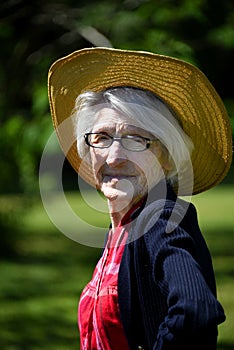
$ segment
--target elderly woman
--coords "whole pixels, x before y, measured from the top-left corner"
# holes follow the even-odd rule
[[[217,341],[217,326],[225,320],[224,312],[216,297],[215,281],[210,254],[198,226],[196,212],[193,205],[179,198],[178,195],[189,195],[201,192],[219,183],[227,173],[231,160],[231,136],[230,127],[224,106],[213,87],[198,69],[182,61],[149,53],[96,48],[78,51],[56,62],[51,68],[49,75],[49,94],[53,120],[63,149],[72,165],[85,180],[103,193],[108,202],[111,224],[101,257],[94,271],[92,279],[84,289],[80,299],[78,317],[81,349],[86,350],[152,349],[156,350],[183,349],[215,350]],[[70,120],[66,127],[62,127],[62,122]]]

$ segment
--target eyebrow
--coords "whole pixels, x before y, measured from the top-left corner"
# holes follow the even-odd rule
[[[139,127],[132,125],[127,125],[126,123],[126,129],[124,126],[123,129],[121,131],[127,134],[137,134],[141,135],[142,131],[143,133],[147,132],[147,131]],[[100,125],[99,127],[98,125],[96,129],[95,125],[92,131],[93,132],[105,132],[110,133],[115,132],[116,128],[111,126],[105,125]]]
[[[92,132],[114,132],[115,130],[115,128],[108,126],[103,125],[103,126],[94,127],[92,130]]]

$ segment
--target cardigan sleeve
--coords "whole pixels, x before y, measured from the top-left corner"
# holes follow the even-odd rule
[[[168,224],[168,219],[171,214],[171,210],[164,210],[160,214],[155,223],[149,225],[150,229],[144,234],[144,239],[148,252],[150,263],[153,282],[160,288],[161,293],[165,295],[167,306],[167,311],[158,329],[157,338],[153,347],[154,350],[195,349],[216,349],[217,325],[225,320],[225,316],[222,307],[216,298],[214,289],[212,292],[209,283],[209,274],[206,270],[206,263],[209,252],[204,247],[196,236],[196,232],[197,228],[184,224],[174,225],[174,231],[167,233],[165,228]],[[192,231],[196,230],[192,234],[187,231],[190,226]],[[193,223],[193,219],[190,214],[189,220]]]
[[[167,290],[167,298],[168,312],[159,328],[156,349],[170,349],[169,344],[177,345],[178,346],[183,344],[189,346],[192,340],[198,342],[198,337],[203,338],[208,335],[211,330],[223,321],[223,311],[215,296],[211,292],[204,278],[200,267],[190,252],[190,238],[186,237],[186,233],[182,232],[177,228],[177,235],[181,239],[168,239],[164,246],[159,251],[154,267],[154,276],[163,291]],[[202,338],[199,342],[202,344]]]

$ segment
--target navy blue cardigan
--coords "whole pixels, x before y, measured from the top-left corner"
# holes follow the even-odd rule
[[[167,193],[167,199],[164,203],[159,198],[150,202],[132,222],[129,233],[129,241],[125,248],[119,271],[118,288],[118,298],[121,318],[128,341],[131,350],[137,349],[141,347],[145,350],[186,350],[215,350],[217,343],[217,325],[226,320],[222,307],[216,298],[216,289],[213,269],[209,251],[198,226],[196,210],[192,204],[186,206],[186,202],[179,201],[169,185]],[[170,232],[166,232],[168,221],[174,225]],[[174,219],[169,220],[173,211]]]

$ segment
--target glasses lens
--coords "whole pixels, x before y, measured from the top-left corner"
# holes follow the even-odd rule
[[[111,143],[112,143],[112,139],[109,135],[98,133],[93,133],[88,135],[88,144],[93,147],[100,148],[105,148],[110,147]]]
[[[97,148],[109,148],[112,144],[113,140],[117,140],[121,142],[122,146],[123,147],[128,150],[138,152],[143,151],[147,148],[148,144],[146,139],[140,136],[135,136],[129,135],[119,138],[111,137],[110,135],[102,133],[91,133],[85,135],[85,139],[87,144],[92,147]]]
[[[123,147],[127,149],[127,150],[134,151],[142,151],[146,149],[147,147],[146,141],[144,138],[136,136],[128,136],[126,137],[122,137],[122,143]]]

